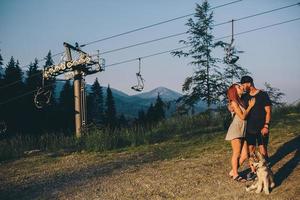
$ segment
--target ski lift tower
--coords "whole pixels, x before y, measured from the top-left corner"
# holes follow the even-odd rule
[[[82,131],[86,124],[86,111],[85,90],[84,77],[88,75],[103,71],[104,71],[104,67],[105,63],[104,59],[100,58],[99,51],[97,55],[90,55],[80,49],[78,42],[73,46],[65,42],[64,43],[66,60],[56,65],[50,66],[44,69],[43,74],[43,79],[50,79],[59,75],[66,73],[70,76],[71,75],[70,79],[74,78],[74,90],[75,112],[75,130],[77,138],[81,137]],[[77,54],[77,58],[73,58],[72,55],[71,50]]]

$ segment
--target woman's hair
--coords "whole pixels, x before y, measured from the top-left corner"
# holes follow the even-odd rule
[[[239,84],[235,83],[231,85],[227,91],[227,97],[229,102],[233,101],[245,108],[246,108],[245,104],[244,103],[238,95],[237,91],[236,86],[239,86]]]

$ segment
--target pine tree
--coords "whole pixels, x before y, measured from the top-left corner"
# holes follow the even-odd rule
[[[1,54],[0,52],[0,92],[2,93],[4,90],[4,88],[2,88],[4,85],[4,80],[3,75],[4,71],[3,66],[3,59]],[[0,123],[5,123],[4,120],[4,110],[1,109],[2,105],[1,104],[4,100],[4,95],[0,95]],[[0,51],[1,52],[1,49]]]
[[[182,99],[185,104],[191,106],[198,102],[200,100],[205,101],[210,109],[211,104],[219,102],[220,88],[221,83],[222,85],[222,76],[217,65],[218,63],[218,59],[214,57],[212,52],[218,46],[213,42],[214,36],[212,35],[213,23],[213,14],[210,10],[210,6],[208,1],[204,1],[202,5],[196,4],[195,22],[192,18],[189,19],[187,24],[186,24],[189,28],[187,32],[189,35],[187,41],[183,40],[179,41],[179,42],[191,47],[190,50],[186,52],[182,51],[176,51],[172,52],[172,55],[182,57],[191,57],[193,62],[189,63],[195,66],[194,73],[192,76],[186,78],[182,89],[185,94]]]
[[[146,120],[148,124],[151,124],[155,122],[155,110],[153,104],[151,103],[147,111],[146,119],[148,120]]]
[[[43,130],[43,128],[41,125],[41,113],[37,109],[34,102],[34,95],[36,94],[30,94],[25,97],[25,99],[24,103],[26,104],[24,108],[27,116],[31,116],[24,119],[26,126],[25,128],[26,132],[34,133],[35,134],[37,133],[41,134],[41,130]],[[41,70],[37,69],[39,68],[37,59],[36,58],[32,64],[31,62],[27,71],[26,70],[26,74],[25,83],[26,93],[30,93],[40,87],[42,82],[42,75]]]
[[[285,96],[285,94],[284,93],[280,91],[280,89],[273,87],[272,87],[270,83],[265,82],[264,84],[265,88],[265,90],[267,93],[268,94],[273,106],[275,107],[279,107],[284,105],[285,104],[282,100],[283,96]]]
[[[1,54],[0,52],[0,86],[2,86],[3,82],[2,83],[3,79],[3,74],[1,73],[4,73],[3,64],[3,59]],[[1,49],[0,51],[1,52]]]
[[[99,83],[97,77],[92,86],[90,95],[88,97],[88,106],[87,104],[88,110],[88,121],[89,121],[97,125],[103,124],[104,120],[104,109],[103,92],[102,88]]]
[[[116,111],[115,104],[112,92],[109,85],[108,86],[107,90],[106,105],[106,113],[105,111],[106,117],[106,123],[110,128],[114,128],[116,124]]]
[[[42,80],[42,74],[41,70],[38,69],[38,61],[36,57],[34,61],[34,62],[29,65],[29,68],[27,72],[26,73],[27,76],[25,81],[26,85],[29,90],[33,90],[41,86]]]
[[[14,58],[12,56],[9,62],[6,67],[3,81],[5,86],[6,85],[10,85],[4,89],[2,90],[3,94],[5,94],[4,101],[5,104],[2,104],[2,109],[6,118],[7,122],[8,129],[13,132],[19,132],[23,129],[24,125],[24,120],[23,122],[24,114],[24,97],[23,99],[21,95],[23,95],[25,90],[24,89],[23,77],[23,73],[19,65],[19,61],[15,62]]]
[[[127,127],[128,126],[128,122],[126,118],[123,113],[119,116],[118,121],[118,127],[122,128],[123,127]]]
[[[154,106],[154,114],[155,112],[154,116],[155,116],[154,120],[157,122],[163,119],[165,119],[165,112],[164,110],[165,104],[162,100],[159,94],[158,94],[155,105]]]
[[[248,75],[250,74],[248,70],[240,65],[237,61],[239,60],[239,56],[236,55],[238,51],[237,50],[235,46],[233,46],[233,40],[234,42],[233,36],[230,44],[222,41],[217,41],[216,46],[224,47],[223,48],[226,53],[223,59],[223,61],[225,65],[223,73],[222,72],[223,78],[223,83],[221,86],[222,89],[220,90],[221,92],[220,96],[222,96],[221,101],[222,99],[223,103],[227,101],[226,92],[229,87],[234,83],[239,81],[240,80],[242,76]]]
[[[56,88],[55,82],[55,78],[51,78],[53,79],[49,79],[45,80],[45,85],[46,89],[50,90],[52,93],[53,94],[55,93],[55,86]],[[54,60],[53,62],[51,51],[49,51],[45,58],[46,61],[45,62],[44,69],[48,67],[53,65],[54,64]],[[54,105],[56,104],[54,95],[52,95],[51,94],[51,98],[50,102],[53,106]]]
[[[138,123],[144,125],[146,122],[146,115],[144,110],[142,108],[140,111],[139,109],[138,116]]]
[[[44,115],[43,118],[43,126],[45,129],[50,131],[59,129],[60,128],[59,124],[60,124],[59,118],[58,116],[59,108],[57,105],[57,103],[55,97],[56,83],[55,78],[50,78],[52,79],[45,79],[44,83],[45,89],[45,90],[49,90],[51,93],[50,101],[48,105],[42,111]],[[49,51],[46,56],[45,59],[46,60],[44,66],[42,67],[46,68],[54,64],[54,60],[53,62],[51,51]],[[50,123],[49,124],[49,120],[50,118],[52,122]]]
[[[60,127],[64,129],[65,130],[73,131],[75,122],[74,119],[75,114],[74,107],[74,91],[70,81],[66,81],[61,92],[60,93],[59,103],[58,106],[60,110],[60,115],[59,113],[60,121]]]
[[[5,70],[4,79],[5,84],[13,84],[10,88],[18,88],[22,86],[23,86],[23,73],[19,65],[19,64],[18,60],[16,63],[13,57],[12,56]],[[21,93],[20,90],[19,93]],[[17,91],[12,91],[15,92]],[[14,84],[12,83],[16,83]],[[9,89],[11,90],[13,89]]]

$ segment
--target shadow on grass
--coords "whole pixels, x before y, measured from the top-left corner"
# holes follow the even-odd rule
[[[154,161],[158,159],[150,155],[133,155],[125,158],[120,158],[115,160],[104,163],[91,164],[86,167],[73,170],[67,171],[58,172],[49,176],[45,175],[41,177],[37,177],[33,179],[26,181],[25,179],[23,183],[12,183],[4,185],[0,183],[0,193],[1,199],[29,199],[58,199],[59,197],[58,192],[62,192],[66,189],[70,187],[77,188],[83,187],[89,180],[96,179],[100,180],[105,177],[110,175],[114,172],[123,170]]]
[[[160,144],[151,146],[151,153],[141,153],[133,154],[128,157],[122,158],[118,158],[115,160],[103,163],[92,164],[86,167],[68,171],[63,171],[57,172],[48,176],[45,175],[31,179],[22,183],[12,183],[5,185],[0,183],[0,198],[7,199],[55,199],[59,198],[59,192],[64,192],[71,186],[74,188],[82,188],[88,181],[98,179],[100,180],[116,172],[134,168],[139,166],[145,164],[161,160],[170,159],[180,155],[186,151],[188,151],[195,145],[203,144],[205,140],[208,141],[214,137],[206,134],[192,138],[182,140],[182,138],[178,138],[181,142],[171,141]],[[59,157],[59,155],[51,155],[48,157]]]
[[[296,151],[294,157],[287,161],[277,172],[274,176],[275,181],[276,185],[277,186],[281,185],[284,180],[290,175],[300,162],[300,135],[296,137],[280,146],[276,152],[269,158],[270,162],[270,167],[274,166],[277,163],[283,159],[284,157],[293,152]],[[247,174],[251,172],[250,168],[248,168],[240,172],[241,176],[246,177]]]
[[[270,158],[271,167],[281,160],[286,156],[291,153],[295,151],[295,155],[282,166],[277,172],[274,176],[276,186],[280,186],[285,179],[290,175],[300,162],[300,135],[282,145]]]

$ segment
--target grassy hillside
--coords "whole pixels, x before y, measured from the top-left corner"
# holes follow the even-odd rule
[[[275,175],[276,187],[269,196],[263,194],[249,193],[245,191],[245,186],[252,182],[242,183],[235,182],[227,176],[230,166],[231,147],[229,143],[224,140],[225,132],[214,129],[205,133],[200,126],[187,127],[180,129],[182,134],[177,133],[163,142],[143,145],[102,152],[89,152],[85,151],[69,153],[63,151],[53,152],[45,152],[34,154],[15,160],[1,162],[0,169],[0,193],[1,199],[279,199],[297,199],[300,195],[300,114],[299,109],[286,109],[274,114],[274,122],[271,127],[270,150],[272,168]],[[243,167],[247,171],[247,166]]]

